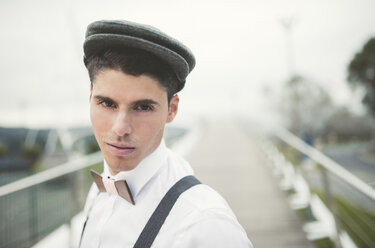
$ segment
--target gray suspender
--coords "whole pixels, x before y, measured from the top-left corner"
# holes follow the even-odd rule
[[[193,176],[186,176],[180,180],[168,191],[159,204],[145,226],[134,246],[134,248],[147,248],[151,246],[159,231],[166,219],[178,198],[181,194],[190,188],[201,183]]]
[[[155,210],[135,243],[134,248],[146,248],[151,247],[152,244],[170,212],[178,198],[181,194],[190,188],[201,183],[194,176],[190,175],[185,177],[181,179],[172,186],[163,198]],[[88,218],[87,216],[82,232],[81,237],[81,241],[84,231]]]

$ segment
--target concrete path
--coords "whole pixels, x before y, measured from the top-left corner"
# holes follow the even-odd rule
[[[246,132],[234,123],[208,123],[203,132],[203,137],[194,148],[188,157],[188,159],[195,171],[196,176],[203,182],[209,185],[222,194],[232,208],[256,248],[302,248],[313,247],[306,239],[302,229],[302,225],[295,213],[289,208],[285,194],[277,187],[277,181],[272,175],[270,169],[266,166],[265,159],[262,152]]]

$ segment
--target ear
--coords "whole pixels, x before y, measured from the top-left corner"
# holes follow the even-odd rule
[[[169,105],[168,114],[166,122],[169,123],[173,121],[177,113],[178,109],[179,99],[178,95],[174,95],[171,99]]]

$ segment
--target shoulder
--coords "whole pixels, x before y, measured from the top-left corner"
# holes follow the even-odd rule
[[[200,184],[193,187],[187,191],[183,194],[181,196],[178,202],[179,204],[183,204],[186,207],[196,211],[204,211],[210,209],[224,209],[229,210],[230,213],[233,214],[229,206],[223,197],[213,189],[209,186],[204,184]]]
[[[206,211],[219,211],[224,212],[228,215],[235,218],[233,213],[224,198],[218,193],[213,189],[207,185],[203,184],[199,184],[194,186],[181,194],[179,198],[175,204],[172,210],[174,213],[180,216],[186,214],[192,215],[193,213],[197,214]],[[168,182],[164,185],[166,189],[170,189],[174,184],[184,177],[190,175],[194,174],[193,170],[188,162],[183,158],[177,154],[170,150],[168,157],[169,161],[165,178],[160,179],[159,181]]]
[[[180,211],[185,213],[187,217],[191,221],[195,222],[199,222],[206,221],[212,219],[234,222],[238,223],[238,222],[233,212],[223,197],[209,186],[202,184],[193,187],[181,195],[180,199],[176,202],[176,211]]]
[[[164,241],[168,243],[161,243],[160,247],[164,246],[185,248],[190,247],[252,247],[245,231],[239,223],[233,212],[223,197],[212,188],[203,184],[199,184],[186,191],[178,198],[160,232],[160,236],[171,237]],[[168,163],[165,176],[161,181],[166,182],[165,189],[169,188],[180,179],[185,176],[194,174],[192,169],[188,162],[182,157],[169,149]],[[158,242],[162,242],[161,238]],[[167,242],[168,239],[171,243]]]
[[[183,193],[172,210],[171,215],[175,221],[173,221],[175,226],[178,226],[179,231],[176,235],[175,244],[176,247],[252,247],[245,231],[239,223],[233,212],[221,195],[207,185],[202,184],[194,187]]]

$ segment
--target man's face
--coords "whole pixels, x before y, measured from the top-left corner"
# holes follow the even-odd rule
[[[156,80],[148,76],[143,75],[135,77],[116,70],[107,69],[97,74],[90,92],[90,116],[95,136],[106,161],[110,168],[112,174],[114,175],[121,171],[126,171],[135,168],[142,160],[156,149],[160,143],[163,135],[165,123],[171,122],[174,118],[177,112],[179,98],[175,95],[171,100],[169,108],[166,91],[162,88]]]

